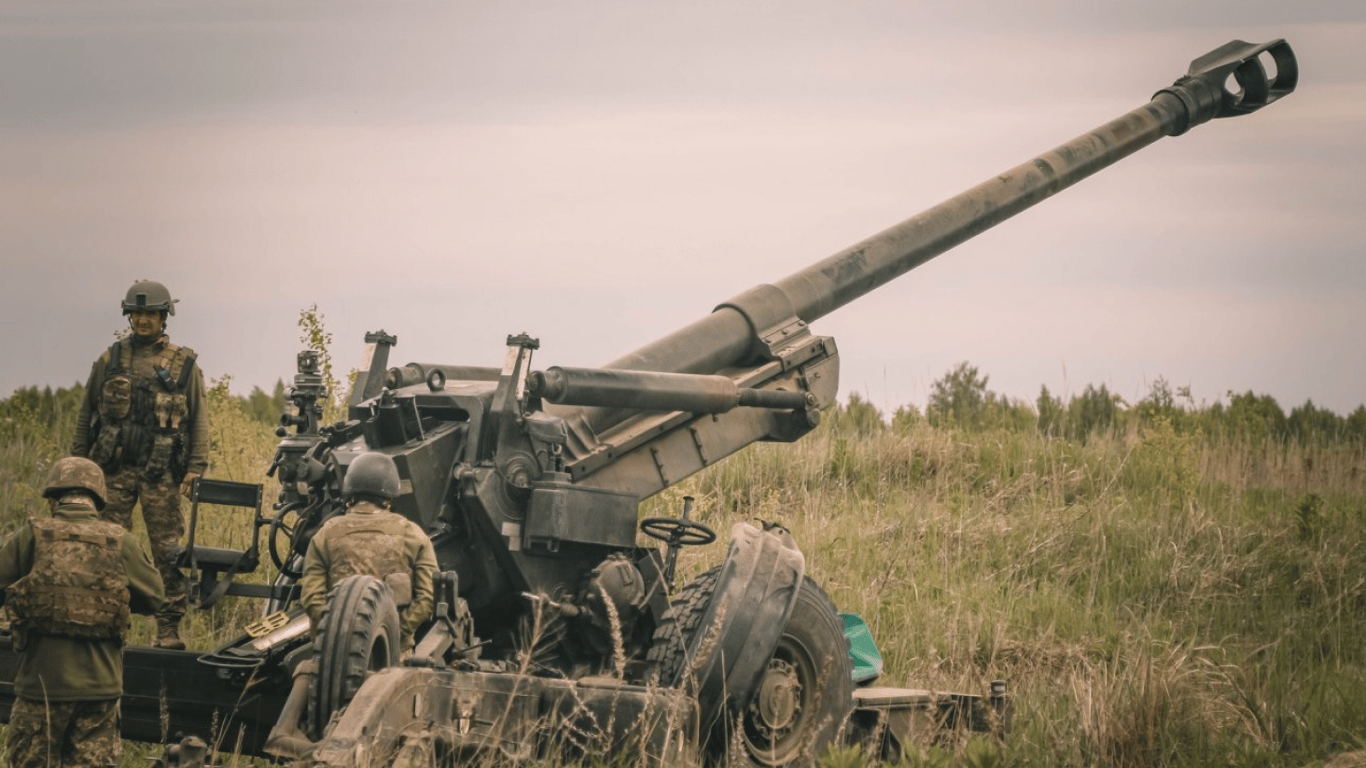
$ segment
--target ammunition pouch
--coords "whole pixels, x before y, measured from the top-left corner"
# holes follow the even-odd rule
[[[188,414],[187,399],[183,393],[155,392],[153,396],[155,420],[151,450],[144,468],[144,477],[150,481],[159,481],[169,469],[177,482],[184,476],[184,469],[181,465],[182,427]]]
[[[97,436],[89,452],[89,458],[107,471],[117,469],[123,453],[120,441],[122,430],[117,424],[102,424],[97,431]]]
[[[106,379],[101,390],[99,405],[99,415],[105,422],[115,423],[127,417],[131,411],[133,383],[132,379],[126,374],[117,374]]]
[[[156,423],[156,429],[174,432],[179,431],[182,422],[188,414],[187,399],[183,393],[161,392],[156,392],[154,396],[154,408]]]
[[[144,478],[150,482],[159,482],[171,468],[173,454],[175,450],[178,435],[162,433],[153,435],[151,451],[147,461],[144,465],[142,473]]]
[[[116,471],[121,464],[130,435],[122,428],[132,411],[134,382],[127,374],[118,374],[107,377],[101,388],[95,424],[91,424],[95,435],[88,457],[107,471]]]

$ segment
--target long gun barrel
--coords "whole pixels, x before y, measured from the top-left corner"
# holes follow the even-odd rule
[[[1297,62],[1288,42],[1278,40],[1262,45],[1233,41],[1193,61],[1189,73],[1156,94],[1147,104],[1020,165],[776,283],[757,286],[719,305],[711,315],[608,364],[607,368],[684,373],[710,373],[764,356],[765,338],[794,323],[810,323],[976,235],[1166,136],[1175,136],[1213,118],[1250,113],[1295,90],[1298,75]],[[609,428],[624,412],[598,408],[584,415],[595,428]]]

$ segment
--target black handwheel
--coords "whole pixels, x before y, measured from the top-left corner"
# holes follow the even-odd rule
[[[838,734],[853,708],[852,665],[842,623],[832,602],[816,582],[805,576],[793,611],[756,690],[740,711],[724,718],[719,711],[724,701],[698,701],[699,711],[705,723],[714,719],[718,725],[703,737],[708,757],[715,763],[723,762],[728,744],[741,744],[751,765],[815,767],[820,751]],[[686,651],[714,594],[720,572],[719,566],[702,574],[683,587],[657,631],[648,657],[657,663],[660,685],[685,685],[690,672]],[[739,738],[731,739],[736,725],[740,728]]]
[[[283,507],[271,520],[266,537],[267,550],[273,564],[280,573],[293,579],[297,579],[302,575],[300,570],[293,570],[289,567],[295,562],[293,546],[295,537],[295,528],[284,521],[287,515],[296,511],[297,505]],[[289,546],[282,551],[278,540],[282,532]]]
[[[333,714],[350,702],[370,673],[398,663],[401,639],[399,614],[390,588],[383,581],[367,575],[356,575],[344,579],[330,590],[315,642],[318,668],[310,702],[309,722],[314,739],[321,736]]]
[[[640,528],[646,535],[664,542],[672,546],[687,546],[708,544],[716,540],[717,534],[705,524],[684,518],[651,517],[643,519],[640,523]]]

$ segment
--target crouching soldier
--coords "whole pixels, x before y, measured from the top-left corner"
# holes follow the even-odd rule
[[[399,494],[400,478],[394,461],[383,453],[366,453],[357,457],[347,469],[342,486],[343,501],[348,505],[346,514],[329,519],[312,538],[306,553],[301,582],[301,600],[316,631],[320,623],[330,589],[348,576],[365,574],[386,582],[391,588],[400,611],[403,649],[411,650],[416,628],[431,615],[433,608],[433,584],[437,563],[431,541],[419,526],[389,509],[391,500]]]
[[[53,465],[44,492],[53,515],[49,518],[32,517],[0,550],[0,583],[19,655],[5,759],[10,768],[58,768],[111,767],[117,764],[121,751],[119,700],[123,690],[122,648],[131,612],[152,616],[161,606],[165,594],[158,571],[134,539],[120,525],[99,519],[107,491],[101,467],[84,458],[68,457]]]

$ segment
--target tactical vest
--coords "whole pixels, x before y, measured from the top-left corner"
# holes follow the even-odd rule
[[[34,562],[30,571],[6,589],[6,606],[14,617],[15,626],[25,635],[29,632],[96,640],[123,640],[130,622],[128,580],[121,553],[125,531],[119,524],[98,520],[69,521],[58,518],[32,518],[29,522],[34,535]]]
[[[190,444],[189,429],[188,391],[196,359],[194,351],[165,341],[152,359],[152,376],[136,376],[133,372],[133,344],[130,338],[114,342],[108,352],[96,411],[92,418],[90,458],[108,472],[115,472],[125,466],[140,466],[147,480],[158,481],[169,468],[174,479],[179,480],[185,473]]]
[[[396,604],[401,608],[412,602],[411,565],[408,560],[406,535],[409,529],[406,519],[396,514],[386,513],[350,513],[334,518],[327,523],[327,551],[330,564],[327,583],[334,585],[351,575],[364,574],[385,581],[392,589]]]

